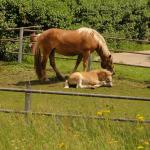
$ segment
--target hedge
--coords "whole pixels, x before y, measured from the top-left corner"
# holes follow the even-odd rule
[[[91,0],[0,0],[0,38],[11,36],[15,36],[16,33],[12,31],[12,32],[5,30],[9,27],[19,27],[24,26],[39,25],[43,26],[44,30],[55,27],[57,28],[74,29],[84,26],[90,27],[95,29],[102,33],[107,34],[112,34],[121,37],[141,39],[146,39],[150,37],[150,0]]]

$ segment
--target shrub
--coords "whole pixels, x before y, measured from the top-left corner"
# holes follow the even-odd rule
[[[121,37],[144,39],[149,38],[150,31],[149,27],[150,27],[149,21],[150,15],[149,11],[150,5],[150,0],[133,0],[135,1],[127,0],[113,0],[109,1],[97,0],[47,0],[43,1],[39,0],[34,1],[28,0],[18,1],[20,0],[0,0],[0,38],[16,37],[18,33],[13,31],[9,32],[6,29],[9,27],[19,27],[24,26],[39,25],[43,26],[44,30],[55,27],[58,28],[75,29],[79,27],[84,26],[90,27],[95,29],[102,33],[115,35]],[[5,50],[5,44],[1,43],[0,47],[2,47],[1,49],[0,56],[6,56]]]

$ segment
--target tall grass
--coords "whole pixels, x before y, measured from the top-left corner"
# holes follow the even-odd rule
[[[134,150],[142,148],[148,150],[149,148],[149,143],[150,133],[148,132],[150,128],[149,126],[138,123],[137,124],[123,123],[105,121],[89,120],[77,119],[49,117],[32,116],[30,119],[30,123],[26,124],[23,117],[16,115],[10,115],[0,114],[1,127],[0,130],[1,135],[0,146],[1,149],[17,149],[28,150],[26,149],[41,150],[45,149],[54,150],[64,149],[71,150],[82,150],[93,149],[98,150],[96,149],[109,150],[111,149],[116,150],[130,150],[130,149]]]
[[[5,150],[14,149],[29,150],[27,149],[40,150],[46,149],[49,150],[57,150],[61,149],[70,150],[111,150],[131,150],[143,149],[148,150],[150,147],[150,126],[142,123],[142,120],[150,119],[149,102],[129,101],[125,100],[123,101],[95,98],[90,97],[90,98],[70,96],[32,94],[32,103],[31,110],[34,111],[59,113],[62,114],[75,114],[95,116],[102,116],[106,118],[106,121],[102,121],[93,119],[71,118],[66,117],[62,118],[54,116],[50,117],[29,115],[29,124],[26,123],[23,115],[0,113],[0,149]],[[146,81],[150,81],[150,70],[148,69],[115,65],[116,70],[116,74],[113,81],[115,87],[111,88],[100,88],[95,90],[85,89],[63,89],[64,83],[62,82],[50,82],[46,84],[40,84],[37,80],[32,64],[32,57],[28,63],[19,64],[17,63],[8,63],[0,62],[0,87],[14,87],[25,88],[25,85],[29,80],[33,89],[58,90],[92,93],[99,93],[121,95],[139,96],[150,97],[150,93],[148,88],[146,88]],[[0,92],[0,108],[20,110],[24,110],[24,94],[5,92]],[[69,73],[75,61],[66,61],[57,59],[56,62],[59,69],[65,74]],[[125,118],[131,118],[139,120],[139,123],[125,123],[108,121],[107,118]],[[54,72],[46,70],[50,78],[55,80],[54,76],[55,76]],[[99,68],[99,63],[93,63],[92,68]],[[79,70],[82,70],[82,65],[80,65]],[[47,65],[47,69],[49,69],[49,65]]]

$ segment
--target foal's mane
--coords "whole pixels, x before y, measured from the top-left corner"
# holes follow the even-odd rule
[[[100,45],[102,46],[102,49],[105,56],[109,56],[110,55],[110,51],[109,51],[105,40],[102,35],[95,30],[90,28],[84,27],[79,28],[77,31],[80,33],[84,33],[82,32],[93,35],[95,39],[99,44]]]

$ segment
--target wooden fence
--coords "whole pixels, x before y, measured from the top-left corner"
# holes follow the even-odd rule
[[[10,31],[8,30],[15,30],[19,31],[19,38],[14,38],[4,39],[0,39],[0,41],[4,41],[2,42],[8,41],[19,42],[19,51],[17,52],[7,52],[10,53],[14,53],[18,54],[18,62],[21,63],[22,63],[23,55],[33,55],[30,53],[31,54],[27,53],[23,53],[23,43],[26,42],[22,40],[27,37],[28,38],[30,37],[28,36],[24,36],[24,32],[31,32],[42,31],[40,30],[34,30],[31,28],[37,28],[39,29],[43,26],[29,26],[31,27],[27,27],[13,28],[9,28],[6,30]],[[129,39],[116,37],[108,36],[109,35],[105,36],[105,35],[103,36],[107,39],[122,40],[135,41],[137,42],[148,43],[149,45],[150,41],[149,40],[145,40],[133,39]],[[92,62],[93,62],[91,57],[90,56],[89,63],[89,68],[88,66],[89,70],[91,67]],[[124,52],[130,53],[140,54],[137,52],[132,52],[126,51]],[[140,53],[142,55],[150,55],[150,54]],[[148,68],[150,67],[140,66],[137,65],[137,67],[143,67]],[[122,50],[116,50],[118,51],[114,51],[117,52],[123,52]],[[119,63],[119,64],[123,65],[127,65],[125,64]],[[71,59],[69,58],[61,58],[64,59]],[[59,58],[61,59],[60,56]],[[116,64],[118,64],[117,62]],[[131,64],[130,66],[132,66]],[[133,66],[135,66],[134,64]]]
[[[41,28],[41,26],[28,26],[30,27],[26,27],[14,28],[9,28],[7,29],[8,31],[13,30],[19,31],[19,38],[14,38],[4,39],[0,39],[1,42],[11,41],[16,42],[20,43],[19,44],[19,50],[17,54],[18,54],[18,62],[21,63],[22,63],[23,53],[23,45],[24,41],[22,40],[26,37],[24,37],[24,32],[35,32],[40,30],[34,30],[31,28]]]
[[[55,91],[36,90],[32,90],[30,85],[31,84],[27,85],[27,89],[9,88],[0,88],[0,91],[13,92],[21,92],[25,93],[25,97],[24,101],[25,101],[24,105],[24,109],[23,111],[19,111],[6,109],[0,109],[0,112],[7,113],[11,113],[24,114],[27,122],[29,121],[28,118],[28,114],[37,115],[44,115],[48,116],[63,117],[80,118],[89,119],[106,120],[116,121],[121,122],[131,122],[135,123],[140,122],[136,119],[118,118],[107,118],[107,119],[103,117],[93,116],[88,116],[78,115],[64,114],[45,112],[32,112],[31,109],[31,101],[32,101],[31,97],[32,93],[41,94],[53,94],[57,95],[74,96],[81,96],[88,97],[105,98],[109,98],[112,100],[124,100],[137,101],[141,101],[150,102],[150,98],[146,97],[139,97],[125,96],[111,95],[97,94],[81,93],[73,92]],[[140,123],[150,123],[150,120],[145,120]]]
[[[104,120],[106,119],[102,117],[92,116],[74,115],[66,114],[58,114],[54,113],[34,112],[31,111],[31,101],[32,101],[31,97],[32,93],[49,94],[65,95],[78,96],[104,98],[109,98],[113,100],[127,100],[136,101],[134,100],[145,101],[150,102],[150,98],[142,97],[121,96],[115,95],[94,94],[84,93],[69,92],[57,91],[51,91],[35,90],[31,90],[31,86],[29,85],[27,85],[27,89],[23,89],[5,88],[0,88],[0,91],[15,92],[21,92],[25,93],[25,99],[24,110],[22,111],[11,110],[5,109],[0,109],[0,112],[9,113],[13,113],[24,114],[27,121],[28,121],[28,114],[39,115],[53,116],[60,117],[78,117],[88,119],[93,119]],[[30,27],[12,28],[7,29],[10,30],[18,30],[19,32],[19,40],[18,38],[10,39],[0,39],[0,41],[10,41],[19,42],[19,51],[17,52],[18,56],[18,62],[21,63],[22,61],[23,55],[33,55],[31,54],[23,53],[23,43],[24,43],[23,39],[25,38],[24,36],[24,32],[33,32],[38,31],[30,28],[42,28],[39,26],[32,26]],[[137,122],[139,121],[135,119],[117,118],[111,118],[108,120],[123,122]],[[141,42],[150,43],[150,41],[144,40],[128,39],[112,37],[105,36],[105,38],[112,39],[125,40]],[[143,123],[150,123],[150,120],[144,120]],[[70,59],[71,61],[71,58],[58,57],[56,58],[65,59]],[[91,64],[93,62],[91,57],[90,56],[89,63]],[[145,55],[149,55],[150,54],[140,53],[141,54]],[[89,71],[91,67],[91,65],[90,64],[89,67]],[[136,52],[129,52],[132,53],[138,53]],[[126,64],[121,64],[124,65]]]

